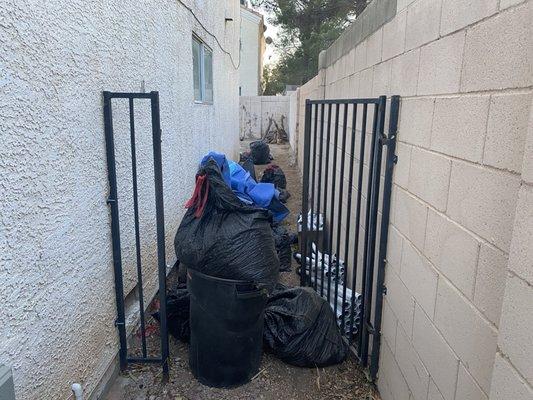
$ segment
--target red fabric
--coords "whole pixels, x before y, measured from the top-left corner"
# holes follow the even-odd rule
[[[188,208],[195,207],[195,211],[194,216],[199,219],[203,214],[207,200],[209,191],[209,183],[206,175],[200,175],[196,177],[196,183],[194,191],[192,197],[185,203],[185,207]]]

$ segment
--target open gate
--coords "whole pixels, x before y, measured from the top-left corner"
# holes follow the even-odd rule
[[[166,268],[164,218],[160,118],[159,107],[159,93],[154,91],[149,93],[122,93],[103,91],[104,105],[104,124],[108,170],[109,194],[107,201],[110,207],[114,273],[117,313],[115,324],[118,330],[120,345],[119,353],[121,370],[125,370],[129,363],[157,363],[162,365],[164,380],[168,380],[169,367],[168,362],[169,351],[166,306]],[[154,163],[155,215],[157,242],[157,258],[160,310],[160,355],[155,357],[148,357],[147,350],[145,320],[145,307],[143,289],[143,278],[141,258],[141,247],[139,223],[139,213],[136,140],[134,109],[134,103],[136,99],[150,100],[153,158]],[[115,148],[115,140],[113,128],[112,99],[128,100],[129,109],[129,122],[133,195],[133,208],[135,237],[137,284],[137,295],[139,303],[139,308],[142,356],[134,357],[128,355],[128,342],[126,324],[124,289],[121,247],[121,239]]]
[[[305,112],[304,152],[301,237],[302,245],[302,264],[300,272],[302,286],[311,286],[330,303],[337,316],[339,326],[352,351],[363,367],[369,366],[370,378],[374,379],[378,371],[382,305],[386,289],[384,282],[393,168],[397,160],[395,151],[399,104],[399,96],[392,96],[390,100],[390,111],[387,116],[387,98],[382,96],[378,98],[330,100],[307,100]],[[388,129],[384,128],[388,116]],[[383,160],[384,147],[387,151]]]

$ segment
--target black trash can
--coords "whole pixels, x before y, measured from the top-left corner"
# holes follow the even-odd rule
[[[267,297],[267,290],[252,282],[216,278],[188,269],[187,276],[187,283],[190,296],[190,334],[189,365],[195,377],[203,384],[214,387],[234,387],[250,381],[252,377],[258,373],[262,354],[262,341],[264,321],[264,313]]]

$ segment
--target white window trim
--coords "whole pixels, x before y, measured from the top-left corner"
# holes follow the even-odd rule
[[[201,100],[194,99],[194,104],[205,105],[212,105],[214,102],[214,86],[213,89],[213,100],[209,101],[205,100],[206,95],[205,94],[205,65],[204,61],[205,55],[205,51],[206,47],[211,53],[212,57],[212,64],[213,62],[213,51],[200,37],[193,33],[192,39],[197,41],[200,45],[200,52],[199,56],[200,56],[199,64],[200,69],[199,73],[200,77],[200,92]],[[213,71],[213,64],[212,69]]]

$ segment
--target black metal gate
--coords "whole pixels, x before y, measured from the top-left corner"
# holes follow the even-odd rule
[[[169,352],[166,307],[166,268],[163,193],[160,116],[159,109],[159,92],[141,93],[121,93],[104,91],[104,120],[109,186],[110,191],[107,202],[110,206],[114,272],[117,313],[117,318],[115,324],[118,329],[120,344],[119,356],[121,370],[126,370],[128,363],[161,363],[163,371],[163,379],[168,381],[168,358]],[[160,314],[160,356],[148,357],[147,352],[145,321],[145,310],[141,259],[137,173],[137,161],[135,133],[134,99],[150,99],[151,112],[152,138],[154,169],[155,203],[157,234],[157,248]],[[133,194],[133,210],[134,214],[137,278],[137,283],[139,302],[140,324],[142,356],[138,357],[129,357],[127,339],[121,246],[115,150],[115,142],[113,130],[112,99],[124,99],[129,101],[129,122],[131,153]]]
[[[301,284],[312,287],[329,302],[337,315],[338,323],[353,352],[363,367],[369,366],[370,378],[375,379],[378,369],[383,295],[386,291],[384,284],[393,167],[397,160],[395,150],[399,103],[399,96],[391,97],[388,129],[385,133],[387,98],[382,96],[378,98],[331,100],[307,100],[305,116],[302,216],[302,251]],[[385,168],[382,172],[382,154],[386,146]]]

